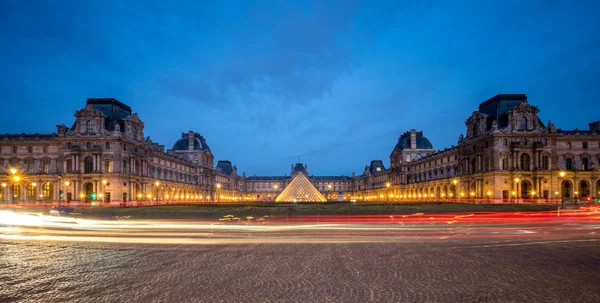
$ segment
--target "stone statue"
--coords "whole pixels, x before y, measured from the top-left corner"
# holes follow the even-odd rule
[[[463,141],[464,139],[464,135],[462,134],[460,134],[458,140],[459,143]]]
[[[498,129],[498,124],[497,120],[494,120],[492,123],[491,130],[492,128],[492,132],[493,131]]]

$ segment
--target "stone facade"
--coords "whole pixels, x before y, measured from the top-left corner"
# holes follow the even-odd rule
[[[152,141],[149,137],[144,138],[144,124],[128,106],[112,98],[88,99],[85,107],[75,112],[75,121],[72,126],[57,125],[57,133],[46,135],[5,135],[0,137],[1,202],[49,201],[87,201],[94,200],[110,202],[135,201],[202,201],[214,199],[219,187],[234,188],[235,180],[213,168],[213,156],[208,148],[195,151],[191,150],[169,150],[165,152],[164,146]],[[200,134],[190,132],[185,134],[193,140]]]
[[[600,187],[600,122],[589,123],[589,130],[560,130],[551,122],[545,124],[538,118],[539,108],[529,104],[525,95],[498,95],[482,103],[466,120],[466,136],[460,135],[456,146],[437,151],[422,132],[414,129],[401,135],[390,156],[390,166],[386,169],[382,160],[372,160],[361,175],[341,176],[310,176],[307,165],[299,163],[292,165],[289,176],[239,176],[235,165],[225,159],[214,164],[214,157],[204,138],[197,132],[190,131],[183,133],[170,150],[144,136],[144,122],[126,105],[112,98],[88,99],[84,108],[75,112],[75,121],[72,126],[57,125],[57,132],[52,134],[17,134],[0,136],[0,202],[97,200],[110,202],[135,201],[274,201],[297,173],[304,173],[317,190],[328,200],[396,201],[407,200],[469,199],[517,202],[561,198],[568,200],[599,196]]]

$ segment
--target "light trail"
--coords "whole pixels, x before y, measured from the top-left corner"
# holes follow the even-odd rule
[[[428,240],[477,239],[505,239],[520,240],[524,239],[589,238],[600,238],[600,214],[595,211],[585,210],[562,212],[560,216],[552,212],[484,213],[464,213],[392,215],[320,216],[310,216],[287,218],[271,218],[266,221],[245,221],[235,224],[218,221],[146,220],[93,220],[0,211],[0,239],[7,240],[61,241],[82,242],[148,244],[204,244],[315,243],[359,243]]]

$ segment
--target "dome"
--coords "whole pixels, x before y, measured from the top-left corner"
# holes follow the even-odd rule
[[[427,138],[423,136],[423,132],[422,131],[420,132],[414,132],[415,136],[416,144],[416,149],[433,149],[433,145],[431,143]],[[411,132],[406,132],[399,138],[398,142],[395,147],[395,149],[403,150],[406,149],[411,149]]]
[[[173,146],[172,150],[189,150],[189,140],[192,139],[193,141],[193,149],[191,150],[206,150],[210,149],[206,143],[205,139],[197,133],[190,135],[187,133],[183,133],[181,139],[177,140],[175,144]]]

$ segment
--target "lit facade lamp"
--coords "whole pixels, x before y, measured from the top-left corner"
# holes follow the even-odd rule
[[[217,198],[217,202],[220,202],[220,199],[223,197],[219,195],[219,191],[221,187],[221,184],[219,183],[216,184],[217,192],[216,194]]]

